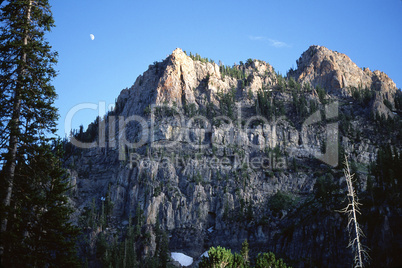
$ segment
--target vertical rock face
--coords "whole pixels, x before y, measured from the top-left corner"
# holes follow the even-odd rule
[[[170,248],[187,254],[196,258],[210,246],[220,245],[236,248],[247,238],[256,250],[264,251],[268,248],[292,259],[303,265],[328,266],[341,259],[343,265],[350,254],[346,251],[347,239],[342,226],[348,223],[325,202],[331,202],[332,197],[311,205],[308,196],[313,196],[317,179],[330,174],[338,188],[343,184],[342,172],[335,170],[314,158],[318,153],[334,148],[326,148],[326,125],[319,123],[301,127],[304,121],[296,106],[307,100],[305,118],[312,114],[321,115],[312,104],[326,112],[326,107],[313,92],[283,86],[271,66],[263,61],[250,60],[245,64],[235,65],[229,69],[207,61],[195,60],[178,48],[164,60],[150,65],[148,70],[138,77],[132,87],[121,92],[118,98],[114,115],[127,118],[133,115],[142,116],[148,125],[154,124],[149,133],[135,126],[128,126],[123,130],[130,141],[146,133],[145,144],[133,150],[125,150],[121,160],[121,131],[111,131],[113,122],[105,118],[109,140],[115,139],[115,146],[77,151],[65,163],[70,167],[75,193],[74,200],[78,215],[91,205],[92,201],[108,195],[112,204],[113,229],[121,228],[131,215],[135,215],[139,207],[144,213],[144,223],[149,230],[159,220],[163,229],[170,233]],[[298,82],[324,87],[332,100],[342,103],[341,109],[354,110],[353,101],[344,97],[350,95],[349,87],[366,87],[375,89],[374,107],[391,113],[384,103],[384,99],[392,101],[397,87],[383,72],[359,69],[346,55],[313,45],[298,59],[298,69],[290,73]],[[375,161],[380,140],[363,133],[375,133],[372,126],[357,116],[351,124],[363,130],[360,138],[340,132],[339,144],[350,157],[366,169],[371,162]],[[167,104],[184,114],[185,124],[177,121],[173,113],[163,112],[151,122],[149,112],[149,106]],[[289,198],[300,205],[292,212],[286,205],[287,199],[274,202],[273,195],[287,192]],[[302,211],[305,199],[312,211],[295,217],[296,211]],[[194,116],[202,117],[210,124],[209,128],[192,120]],[[265,114],[265,123],[248,119]],[[185,108],[193,103],[194,111],[188,113]],[[258,107],[263,101],[270,113]],[[366,171],[362,176],[364,185],[368,175]],[[343,90],[346,94],[337,94]]]

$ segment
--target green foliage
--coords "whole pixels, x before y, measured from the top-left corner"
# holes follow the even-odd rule
[[[301,87],[300,84],[295,81],[293,77],[290,77],[288,81],[288,85],[290,89],[300,90]]]
[[[287,193],[286,193],[279,191],[269,199],[269,207],[274,213],[278,213],[283,210],[288,210],[295,204],[295,200],[293,196]]]
[[[251,89],[249,89],[247,95],[248,99],[251,100],[254,98],[254,95]]]
[[[326,99],[325,101],[326,94],[326,90],[323,88],[317,85],[316,87],[316,91],[318,95],[319,99],[321,103],[322,104],[326,104]]]
[[[169,104],[169,103],[165,101],[163,104],[164,105],[154,107],[153,111],[152,109],[148,110],[149,109],[145,108],[144,113],[149,113],[147,112],[153,113],[154,116],[159,118],[164,117],[169,117],[173,116],[178,113],[175,107],[170,105]]]
[[[243,259],[245,263],[249,263],[249,245],[247,241],[247,239],[242,243],[242,247],[240,252],[241,256]]]
[[[235,102],[236,90],[234,89],[232,89],[225,93],[222,90],[218,91],[217,95],[218,97],[220,108],[220,110],[222,114],[227,116],[232,119],[236,118],[235,117],[235,112],[234,114],[235,106]]]
[[[367,88],[362,89],[361,87],[357,88],[353,87],[352,89],[351,87],[351,92],[352,96],[360,105],[365,106],[366,106],[371,102],[375,95],[375,91],[371,89]]]
[[[216,112],[215,111],[215,107],[213,103],[211,102],[207,102],[206,107],[206,114],[207,118],[211,118],[215,117]]]
[[[154,256],[153,257],[155,263],[156,261],[156,266],[154,267],[166,267],[169,258],[168,239],[167,233],[163,231],[160,226],[159,220],[157,220],[155,227],[155,242],[156,244]]]
[[[351,126],[351,122],[352,116],[348,113],[347,113],[340,111],[339,114],[339,127],[341,132],[344,136],[348,136],[349,132],[350,134]]]
[[[169,241],[167,233],[162,229],[158,219],[151,232],[142,227],[145,223],[143,212],[139,204],[137,204],[135,218],[129,216],[128,224],[122,231],[122,236],[118,237],[111,234],[105,230],[101,232],[93,239],[93,233],[89,232],[82,235],[88,237],[88,239],[80,239],[85,241],[81,246],[81,253],[83,256],[99,263],[104,267],[168,267],[169,253]],[[153,255],[142,256],[144,247],[148,247],[153,233],[155,240],[155,250]],[[95,241],[95,254],[92,255],[91,245],[89,241]],[[100,221],[96,221],[93,229],[98,229]],[[144,257],[139,264],[139,256]]]
[[[105,197],[101,197],[97,203],[94,197],[89,207],[84,208],[84,212],[81,215],[79,222],[81,228],[87,228],[97,229],[97,227],[101,227],[101,229],[105,229],[110,223],[112,213],[114,204],[111,200],[110,195],[110,185]]]
[[[318,178],[314,186],[314,190],[315,198],[321,202],[323,204],[329,204],[329,202],[333,200],[334,195],[338,193],[339,191],[339,185],[336,183],[332,174],[328,173]]]
[[[261,90],[261,89],[257,92],[256,105],[256,110],[257,114],[259,114],[269,118],[273,115],[273,107],[271,103],[271,94],[265,90]]]
[[[252,205],[253,204],[249,203],[246,209],[245,214],[245,220],[246,218],[247,222],[251,222],[253,220],[254,216],[253,209],[252,210]],[[243,179],[246,180],[246,178]]]
[[[103,267],[138,267],[137,256],[135,245],[137,238],[134,233],[134,227],[132,226],[130,221],[128,225],[125,230],[125,234],[122,240],[120,241],[113,237],[108,236],[104,233],[100,233],[96,241],[96,258],[102,263]]]
[[[151,108],[149,104],[144,110],[144,115],[150,115],[151,113]]]
[[[394,97],[395,107],[396,110],[402,110],[402,92],[400,88],[396,93]]]
[[[281,74],[277,73],[276,78],[277,76],[277,89],[281,91],[282,90],[286,89],[287,85],[285,80]]]
[[[197,53],[194,55],[190,52],[189,56],[192,60],[197,61],[199,61],[205,63],[213,63],[215,62],[211,59],[206,58],[202,57]]]
[[[227,249],[219,246],[210,248],[208,252],[208,257],[203,257],[203,258],[198,267],[203,268],[219,268],[223,267],[244,268],[251,267],[248,258],[248,244],[246,240],[242,246],[241,254],[237,253],[233,254],[230,249]],[[257,259],[251,262],[256,262],[255,267],[262,268],[272,267],[273,268],[287,268],[288,266],[284,263],[282,259],[277,260],[275,255],[271,252],[266,253],[262,253],[258,254]]]
[[[98,135],[99,121],[99,115],[93,122],[89,124],[87,129],[84,133],[83,129],[84,129],[83,125],[81,125],[79,126],[79,130],[74,130],[73,129],[72,134],[78,141],[85,142],[94,142]]]
[[[293,157],[292,160],[292,167],[293,171],[298,172],[298,165],[295,157]]]
[[[338,164],[337,168],[339,169],[343,169],[344,167],[345,151],[345,150],[340,139],[338,141]]]
[[[303,94],[300,94],[300,92],[298,90],[294,89],[292,91],[293,107],[295,112],[297,116],[302,117],[304,118],[307,114],[308,116],[308,106],[307,101]]]
[[[195,103],[186,104],[188,103],[185,101],[182,103],[183,107],[184,114],[191,118],[200,113],[198,111]]]
[[[30,154],[27,159],[18,163],[18,173],[14,183],[13,202],[10,211],[13,216],[8,223],[7,233],[2,235],[2,239],[6,242],[5,249],[6,254],[2,260],[3,267],[24,267],[28,265],[40,267],[55,267],[59,266],[78,267],[79,263],[77,257],[75,244],[79,231],[70,221],[70,217],[74,210],[70,205],[66,194],[69,189],[69,182],[65,180],[65,174],[61,166],[60,158],[62,153],[60,142],[53,145],[42,143],[41,145],[31,146],[30,151],[35,152],[34,156]]]
[[[288,266],[284,263],[282,259],[277,260],[275,256],[272,252],[270,252],[266,253],[258,254],[256,262],[255,268],[268,268],[266,267],[275,268],[287,268]]]
[[[276,116],[278,117],[285,114],[285,108],[283,103],[272,96],[272,92],[271,92],[267,89],[260,89],[257,93],[257,97],[255,101],[256,113],[265,117],[268,119],[273,118],[271,117]]]
[[[196,115],[197,113],[197,109],[195,103],[191,103],[186,107],[188,107],[187,114],[190,118]]]
[[[246,268],[250,266],[248,264],[245,260],[240,254],[236,253],[233,256],[233,262],[231,266],[230,267],[242,268]]]
[[[59,141],[52,137],[56,131],[57,109],[53,106],[57,95],[51,82],[56,75],[55,65],[57,61],[57,55],[46,40],[45,35],[55,25],[48,0],[31,1],[17,0],[7,1],[1,5],[0,16],[0,114],[1,118],[0,122],[0,175],[2,199],[0,214],[1,222],[0,247],[2,267],[77,267],[78,263],[75,251],[75,241],[78,231],[69,221],[72,211],[66,195],[70,185],[61,166],[62,148]]]
[[[226,249],[222,247],[218,246],[217,248],[213,247],[209,249],[208,254],[208,258],[203,257],[203,260],[199,263],[199,268],[211,268],[226,267],[230,267],[233,262],[234,258],[234,257],[230,249]]]
[[[373,116],[373,120],[378,131],[382,133],[384,135],[389,135],[389,132],[390,133],[394,134],[390,136],[392,143],[397,143],[402,137],[402,121],[400,117],[398,116],[393,117],[389,116],[385,116],[384,114],[379,114],[378,112]]]
[[[311,92],[312,89],[310,83],[304,83],[302,89],[303,87],[303,91],[310,92]]]
[[[237,79],[241,79],[241,80],[245,79],[244,67],[242,66],[231,66],[233,67],[221,65],[220,68],[220,72],[223,79],[225,76],[229,76]],[[244,85],[243,86],[244,88]]]
[[[389,145],[384,145],[378,150],[377,155],[376,161],[373,165],[372,163],[370,172],[374,175],[376,183],[379,187],[393,194],[402,193],[402,178],[400,174],[402,174],[402,156],[395,147],[394,149]]]

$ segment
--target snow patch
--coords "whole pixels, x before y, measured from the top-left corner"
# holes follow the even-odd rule
[[[209,258],[208,251],[205,251],[200,257],[200,258],[204,257]]]
[[[193,262],[193,258],[182,253],[174,252],[172,252],[171,255],[172,259],[180,263],[180,265],[185,266],[190,266]]]

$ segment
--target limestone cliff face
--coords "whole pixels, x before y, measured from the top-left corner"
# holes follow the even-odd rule
[[[121,133],[113,132],[111,122],[106,117],[106,133],[115,134],[116,143],[112,146],[77,151],[66,160],[74,187],[73,201],[79,216],[95,200],[108,196],[113,204],[111,229],[104,231],[111,235],[124,226],[130,215],[136,215],[138,206],[144,213],[144,224],[149,228],[159,220],[163,229],[170,234],[170,249],[180,251],[197,258],[210,246],[222,245],[235,248],[247,238],[262,251],[269,249],[298,261],[299,266],[315,265],[324,266],[350,258],[347,249],[347,236],[342,227],[347,224],[344,217],[323,205],[322,211],[313,206],[312,217],[286,216],[290,211],[284,207],[276,211],[270,206],[271,198],[278,192],[288,193],[295,200],[304,200],[313,194],[316,180],[328,173],[333,174],[335,184],[340,187],[345,183],[342,173],[317,160],[315,156],[333,148],[327,147],[327,141],[339,137],[334,146],[341,146],[353,161],[363,167],[360,175],[362,188],[366,188],[368,165],[375,160],[381,141],[374,126],[367,123],[360,113],[350,123],[360,136],[340,130],[329,135],[327,125],[319,119],[315,124],[303,125],[309,115],[321,116],[317,108],[326,111],[326,105],[320,102],[314,92],[299,92],[297,100],[292,89],[278,86],[278,79],[272,67],[268,63],[256,60],[232,67],[233,72],[241,72],[242,80],[222,73],[222,68],[214,63],[194,60],[178,48],[163,61],[150,65],[149,69],[137,78],[133,86],[120,92],[114,114],[126,118],[133,115],[142,116],[149,126],[150,132],[143,132],[138,126],[128,125],[124,130],[128,140],[132,140],[142,134],[147,136],[143,145],[133,150],[125,150],[122,158]],[[312,46],[298,60],[298,68],[292,75],[301,83],[320,85],[329,90],[325,100],[339,101],[339,113],[353,114],[356,105],[350,97],[335,92],[350,87],[373,87],[378,94],[374,102],[384,105],[383,98],[392,100],[396,85],[383,73],[360,69],[346,56],[322,47]],[[185,123],[178,122],[173,113],[163,112],[152,121],[146,110],[153,104],[167,104],[184,114]],[[272,105],[272,112],[266,118],[266,123],[247,121],[257,115],[268,114],[257,107],[257,92],[269,94],[265,103]],[[234,99],[226,103],[233,112],[222,112],[223,95],[234,89]],[[210,128],[194,122],[189,126],[193,116],[202,116],[209,121]],[[305,119],[298,113],[295,106],[306,99]],[[233,120],[232,124],[218,121],[219,115]],[[194,104],[195,110],[190,113],[184,111],[189,104]],[[379,240],[389,238],[390,230]],[[263,159],[263,166],[253,161]],[[315,260],[311,264],[304,260]],[[316,211],[325,212],[323,216]]]

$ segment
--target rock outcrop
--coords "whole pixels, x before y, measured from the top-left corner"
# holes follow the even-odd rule
[[[197,108],[201,105],[205,106],[207,101],[219,106],[217,95],[219,91],[226,92],[230,89],[235,88],[240,96],[247,93],[244,86],[236,78],[229,76],[222,77],[219,66],[214,63],[197,61],[188,56],[178,47],[175,51],[162,62],[154,62],[144,74],[139,76],[133,86],[128,90],[124,90],[120,95],[117,102],[118,107],[124,107],[122,115],[127,116],[135,114],[142,114],[148,105],[153,104],[174,104],[178,106],[182,106],[186,104],[194,103]],[[262,61],[255,60],[249,65],[235,66],[234,68],[240,69],[248,78],[250,82],[248,88],[254,93],[266,85],[274,85],[276,82],[276,76],[272,66]],[[131,105],[125,106],[126,101]]]
[[[297,70],[296,70],[290,74],[294,75],[300,83],[309,83],[315,86],[319,85],[327,89],[339,89],[351,87],[373,88],[378,91],[383,91],[387,93],[394,93],[396,89],[395,83],[384,73],[377,70],[373,72],[368,68],[363,69],[357,66],[347,55],[334,51],[322,46],[311,46],[308,50],[303,53],[301,57],[297,61]]]
[[[301,84],[307,83],[313,86],[320,86],[330,91],[337,91],[344,95],[352,95],[352,89],[374,89],[377,96],[372,104],[373,110],[382,114],[393,116],[391,111],[383,104],[384,99],[394,104],[394,96],[397,90],[396,84],[384,73],[377,70],[372,72],[369,68],[359,68],[349,57],[344,54],[334,51],[322,46],[312,46],[306,51],[305,51],[297,61],[297,69],[288,73],[293,77]]]
[[[346,250],[347,235],[342,226],[347,224],[344,217],[327,204],[311,204],[308,198],[313,195],[317,179],[331,174],[334,185],[341,189],[344,182],[342,172],[316,158],[331,150],[338,152],[338,146],[361,166],[361,184],[364,191],[366,184],[368,167],[375,159],[383,138],[378,138],[374,126],[366,123],[364,113],[358,114],[349,124],[358,130],[359,136],[337,128],[337,124],[327,127],[320,115],[325,113],[328,120],[337,120],[338,111],[330,118],[328,106],[312,92],[305,92],[278,85],[280,79],[268,63],[256,60],[231,67],[242,79],[223,72],[224,68],[212,62],[194,60],[179,48],[164,60],[150,65],[148,70],[139,76],[132,87],[121,92],[112,115],[107,116],[98,126],[105,126],[104,133],[108,133],[107,148],[96,148],[74,151],[67,160],[74,188],[73,201],[80,215],[96,200],[107,196],[114,205],[109,217],[113,218],[111,232],[127,225],[129,216],[143,211],[147,230],[159,221],[163,229],[170,234],[170,249],[198,258],[209,246],[221,245],[236,248],[247,238],[255,249],[269,249],[293,260],[300,266],[316,265],[327,266],[341,260],[342,267],[351,254]],[[326,100],[335,101],[340,113],[352,114],[356,105],[350,95],[350,87],[368,87],[377,93],[371,104],[389,114],[389,110],[383,103],[385,98],[392,103],[397,86],[382,72],[359,69],[346,55],[317,46],[311,46],[298,61],[298,69],[290,73],[299,82],[327,88]],[[140,116],[146,123],[141,126],[132,124],[116,131],[117,122],[109,119],[113,116],[128,118],[133,115]],[[271,198],[278,193],[286,193],[295,205],[290,209],[280,204],[273,207]],[[308,202],[312,217],[295,216]],[[133,149],[123,136],[132,142],[141,139],[146,135],[143,143]],[[161,108],[151,117],[151,105]],[[177,120],[177,112],[183,116],[182,121]],[[261,110],[262,103],[271,110]],[[153,241],[147,250],[152,251]]]

